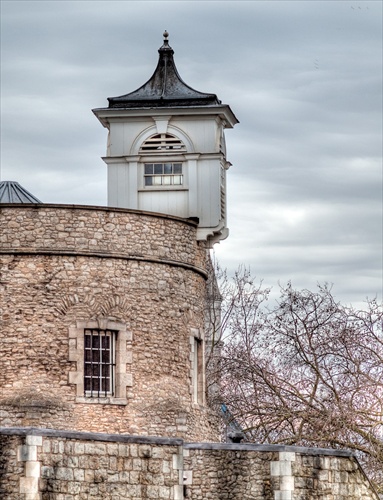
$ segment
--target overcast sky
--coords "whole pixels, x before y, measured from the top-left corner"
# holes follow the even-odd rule
[[[13,1],[1,1],[1,180],[15,180],[45,203],[106,205],[106,164],[99,158],[105,154],[107,132],[93,115],[90,109],[107,106],[106,98],[131,92],[148,80],[156,67],[163,30],[168,29],[178,71],[185,82],[199,91],[214,93],[234,111],[241,124],[226,133],[228,159],[232,164],[228,178],[228,210],[230,237],[215,248],[222,265],[233,271],[240,262],[250,267],[252,272],[275,290],[290,279],[296,288],[315,289],[317,283],[332,282],[335,297],[344,303],[360,306],[366,298],[381,297],[382,289],[382,2],[378,1],[137,1]]]

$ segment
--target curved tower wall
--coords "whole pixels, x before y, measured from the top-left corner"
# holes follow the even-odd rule
[[[1,302],[2,310],[0,376],[0,426],[32,426],[101,432],[177,436],[190,440],[217,440],[218,432],[204,403],[203,388],[203,325],[207,254],[204,244],[196,241],[196,225],[190,221],[166,215],[111,208],[53,205],[2,205],[0,214]],[[86,329],[116,332],[115,355],[114,394],[88,394],[84,386],[84,333]]]

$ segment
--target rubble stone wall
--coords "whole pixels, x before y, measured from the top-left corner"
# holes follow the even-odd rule
[[[184,445],[184,477],[189,478],[184,497],[196,500],[214,499],[247,500],[356,500],[379,500],[377,495],[353,454],[345,451],[273,445],[253,445],[247,444],[233,445],[214,443],[192,443]]]
[[[0,498],[8,500],[20,500],[20,492],[19,490],[20,478],[23,477],[25,468],[24,463],[17,459],[17,450],[23,443],[25,438],[18,434],[14,435],[3,435],[0,431]]]
[[[200,441],[218,439],[218,429],[214,422],[214,417],[206,407],[193,401],[191,371],[191,332],[202,332],[206,281],[206,248],[195,239],[196,223],[169,216],[111,208],[45,205],[2,205],[0,209],[0,265],[1,273],[0,296],[1,318],[0,340],[2,347],[0,362],[0,425],[46,427],[88,431],[173,436]],[[84,361],[72,353],[81,350],[79,338],[72,337],[73,330],[88,321],[96,325],[122,324],[126,332],[125,358],[121,364],[121,394],[116,399],[79,397],[77,384],[81,378]]]
[[[135,500],[148,499],[179,500],[189,498],[195,500],[309,500],[379,500],[377,496],[353,455],[348,452],[267,445],[250,445],[202,443],[184,443],[182,439],[86,433],[25,428],[0,429],[0,498],[11,500],[78,500],[91,498],[109,500],[131,499]]]

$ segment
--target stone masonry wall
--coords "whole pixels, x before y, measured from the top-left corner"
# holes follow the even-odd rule
[[[1,319],[0,340],[2,347],[0,362],[0,425],[45,427],[89,431],[170,436],[179,436],[191,440],[218,440],[214,417],[206,407],[193,401],[191,371],[191,335],[195,332],[202,335],[206,277],[206,248],[195,240],[196,224],[174,217],[108,208],[37,205],[3,205],[0,209],[0,297]],[[86,398],[77,391],[82,378],[81,339],[72,332],[81,331],[87,322],[97,325],[122,325],[125,333],[121,366],[121,394],[112,400],[107,398]]]
[[[24,463],[18,460],[17,459],[17,449],[22,445],[24,440],[21,435],[4,435],[0,433],[0,498],[6,500],[20,500],[20,494],[19,487],[20,479],[24,474]]]
[[[184,443],[181,439],[102,434],[79,433],[40,429],[0,428],[0,497],[9,500],[78,500],[91,498],[107,500],[131,499],[135,500],[148,499],[179,500],[190,498],[194,500],[314,500],[379,500],[353,455],[348,452],[280,446],[201,443]]]
[[[146,260],[154,259],[199,267],[202,272],[206,271],[206,254],[203,247],[198,244],[195,237],[196,224],[177,217],[117,208],[63,205],[2,204],[0,208],[0,234],[1,250],[16,250],[28,252],[36,249],[41,252],[76,253],[92,254],[127,257]]]
[[[184,445],[184,470],[185,498],[196,500],[219,500],[366,500],[379,500],[378,496],[353,454],[345,451],[273,445],[236,445],[213,443],[190,443]]]
[[[109,499],[178,499],[182,497],[182,487],[177,462],[181,440],[156,438],[98,435],[92,435],[93,439],[78,435],[52,432],[50,436],[44,436],[33,434],[26,435],[20,443],[16,443],[14,436],[1,436],[0,444],[3,450],[12,450],[11,458],[1,472],[0,489],[1,498],[9,500],[34,500]]]
[[[270,462],[277,457],[277,453],[231,450],[223,449],[204,449],[196,448],[191,450],[187,448],[184,451],[184,463],[186,482],[185,497],[195,500],[215,499],[240,500],[260,499],[269,500],[274,499],[274,490],[270,474]]]

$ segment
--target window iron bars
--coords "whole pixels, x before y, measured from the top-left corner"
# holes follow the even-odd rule
[[[84,395],[88,397],[106,397],[115,395],[115,345],[117,332],[112,330],[89,329],[85,329],[84,336]]]

